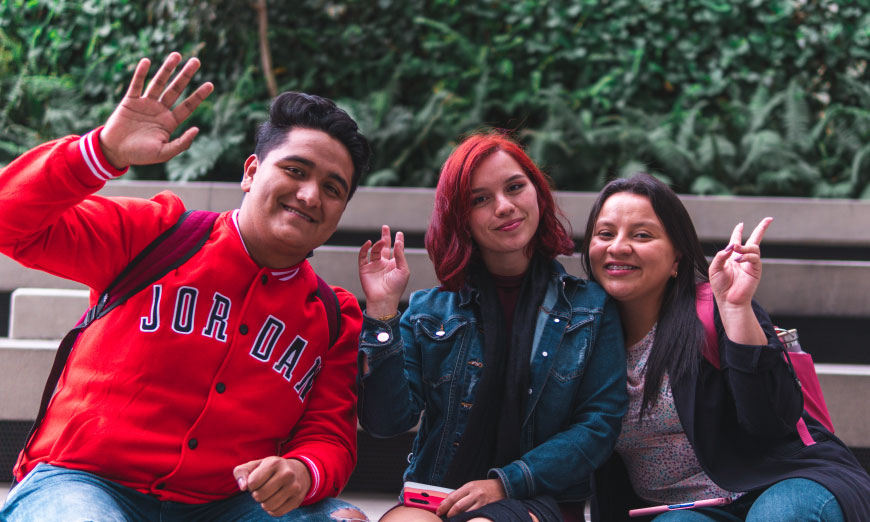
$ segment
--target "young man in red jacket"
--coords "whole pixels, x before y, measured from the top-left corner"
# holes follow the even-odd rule
[[[348,479],[356,460],[356,356],[362,316],[353,294],[336,287],[341,329],[332,347],[324,300],[316,299],[317,277],[305,258],[332,235],[370,157],[369,145],[354,121],[331,101],[307,94],[285,93],[274,99],[269,120],[259,130],[256,151],[246,160],[241,186],[246,195],[239,209],[221,214],[204,244],[191,259],[142,290],[85,330],[77,340],[44,418],[17,462],[15,474],[20,483],[11,491],[0,514],[1,520],[273,520],[365,520],[358,509],[334,499]],[[182,57],[172,52],[146,87],[148,59],[139,62],[125,97],[105,125],[81,137],[70,136],[30,150],[0,172],[0,251],[25,265],[80,282],[91,288],[92,302],[144,247],[174,224],[185,210],[180,198],[166,191],[149,200],[93,196],[108,180],[124,173],[128,166],[164,162],[188,148],[198,131],[194,127],[172,141],[170,135],[214,89],[207,82],[175,106],[200,63],[192,58],[171,78]]]

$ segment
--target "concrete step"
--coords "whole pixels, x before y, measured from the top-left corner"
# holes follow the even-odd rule
[[[0,421],[11,420],[33,420],[37,412],[45,382],[50,371],[60,340],[29,340],[0,338],[0,399]]]
[[[833,261],[778,259],[765,259],[764,264],[764,275],[755,297],[771,315],[798,315],[844,317],[870,317],[870,261]],[[325,246],[316,250],[314,256],[309,260],[317,272],[331,284],[344,287],[359,297],[363,295],[356,268],[357,264],[358,247]],[[412,290],[429,288],[438,284],[431,262],[425,249],[406,249],[406,255],[411,271],[411,279],[402,300],[407,300]],[[567,272],[580,277],[585,277],[580,256],[576,254],[570,257],[560,256],[559,261],[564,265]]]
[[[771,315],[870,318],[870,262],[852,261],[848,262],[773,259],[765,261],[763,279],[755,297]],[[76,290],[66,281],[28,269],[3,263],[4,258],[0,258],[0,281],[18,281],[10,290],[12,294],[10,321],[10,338],[50,338],[62,336],[78,319],[87,308],[87,292],[80,284]],[[347,289],[362,299],[363,295],[356,270],[358,249],[354,247],[325,246],[317,249],[310,261],[317,272],[330,283]],[[402,300],[406,302],[412,290],[428,288],[438,284],[431,262],[424,249],[408,249],[406,254],[411,270],[411,279]],[[582,277],[583,273],[579,256],[559,258],[569,272]],[[33,283],[47,285],[34,287],[26,283]]]
[[[850,447],[861,448],[870,448],[870,380],[870,365],[822,364],[816,364],[815,367],[836,434]]]
[[[774,216],[775,222],[765,235],[765,244],[789,243],[793,244],[870,246],[870,202],[859,200],[755,197],[717,197],[685,195],[681,197],[695,224],[699,237],[704,241],[727,242],[735,223],[744,222],[751,228],[765,216]],[[361,187],[349,203],[339,225],[339,230],[349,231],[378,232],[383,223],[412,234],[425,232],[434,202],[434,189],[424,188]],[[240,204],[242,193],[237,183],[200,182],[181,183],[115,180],[107,184],[100,194],[110,196],[150,197],[162,190],[170,190],[179,195],[188,207],[218,211],[235,208]],[[556,198],[566,217],[578,237],[582,235],[589,212],[597,194],[580,192],[556,192]]]
[[[14,261],[6,256],[0,255],[0,292],[11,292],[18,288],[47,288],[70,289],[87,289],[84,285],[57,277],[40,271],[27,268]]]
[[[64,336],[66,332],[74,326],[88,307],[88,290],[29,288],[18,288],[11,294],[10,321],[9,337],[21,339],[56,339]]]
[[[51,367],[59,340],[29,340],[0,338],[0,398],[0,420],[31,420],[38,408],[43,386]],[[870,403],[867,399],[870,395],[870,365],[817,364],[816,368],[819,379],[837,433],[850,447],[870,448]]]

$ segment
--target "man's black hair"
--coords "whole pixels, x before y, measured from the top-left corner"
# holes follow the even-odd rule
[[[262,160],[275,148],[285,142],[288,132],[297,127],[323,131],[343,144],[349,152],[354,168],[351,184],[347,200],[351,198],[357,187],[361,176],[368,170],[371,153],[369,142],[359,131],[357,123],[331,100],[320,96],[296,92],[284,92],[276,97],[271,103],[269,119],[260,126],[256,139],[255,155]]]

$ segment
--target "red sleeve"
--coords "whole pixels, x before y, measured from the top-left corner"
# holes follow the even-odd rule
[[[105,159],[99,147],[98,137],[102,127],[81,137],[71,136],[44,144],[22,155],[0,171],[0,252],[29,267],[82,283],[99,291],[105,288],[132,258],[154,238],[175,222],[184,209],[181,199],[169,193],[163,193],[150,200],[134,198],[106,198],[93,195],[107,180],[125,173],[114,168]]]
[[[322,366],[306,410],[285,447],[283,457],[298,459],[305,463],[311,474],[312,484],[303,504],[308,505],[327,497],[336,497],[348,481],[356,463],[357,401],[356,379],[358,342],[362,323],[362,314],[356,299],[350,292],[336,287],[335,291],[341,307],[341,330],[338,340],[328,351],[322,362]]]

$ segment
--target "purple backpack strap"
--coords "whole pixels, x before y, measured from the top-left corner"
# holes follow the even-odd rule
[[[35,420],[25,440],[25,450],[35,432],[41,423],[72,349],[80,333],[94,321],[106,315],[109,311],[191,258],[207,240],[219,214],[207,211],[186,211],[173,226],[156,238],[137,255],[106,289],[98,300],[97,304],[88,310],[73,329],[68,332],[59,346],[42,394],[41,403]]]
[[[715,328],[714,319],[714,306],[712,290],[709,282],[704,282],[697,285],[696,290],[696,306],[697,316],[704,326],[705,336],[705,345],[702,351],[705,358],[718,370],[721,366],[719,352],[718,336]]]
[[[324,306],[327,317],[329,332],[329,345],[330,349],[334,345],[338,338],[341,327],[341,309],[336,295],[332,288],[318,275],[317,278],[318,288],[316,294]]]
[[[103,315],[166,274],[182,265],[196,253],[207,240],[219,214],[215,212],[197,210],[195,211],[186,211],[173,226],[161,234],[140,252],[104,291],[97,306],[106,300],[100,309],[96,311],[94,319]]]

